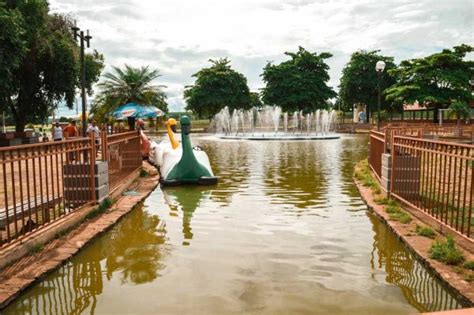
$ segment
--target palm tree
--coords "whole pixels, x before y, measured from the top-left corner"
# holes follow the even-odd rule
[[[98,84],[100,92],[93,105],[91,111],[97,119],[104,118],[109,115],[114,110],[121,105],[132,102],[143,105],[148,105],[157,107],[166,112],[167,111],[166,94],[161,90],[167,86],[153,84],[154,80],[161,76],[157,69],[151,69],[147,66],[145,67],[135,68],[125,64],[124,68],[114,67],[112,72],[108,72],[103,75],[104,80]]]

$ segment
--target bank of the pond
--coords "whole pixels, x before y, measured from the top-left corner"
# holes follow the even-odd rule
[[[86,313],[109,314],[209,314],[411,314],[417,312],[451,310],[468,306],[440,282],[366,206],[352,178],[355,163],[367,157],[367,137],[363,135],[341,135],[340,139],[328,141],[286,141],[276,142],[228,141],[194,135],[192,143],[201,146],[209,156],[214,172],[219,178],[219,185],[209,187],[186,186],[155,190],[116,225],[91,242],[66,263],[37,282],[3,310],[1,314],[79,314]]]
[[[30,255],[25,256],[4,269],[0,270],[0,310],[2,310],[25,290],[68,261],[79,252],[82,248],[101,235],[106,232],[122,219],[125,215],[132,211],[136,205],[143,201],[157,186],[159,182],[159,176],[155,169],[145,162],[143,165],[145,172],[127,187],[123,187],[122,190],[129,193],[119,194],[114,204],[102,214],[97,210],[92,210],[86,220],[69,232],[64,232],[52,241],[44,245],[39,245],[31,249]]]
[[[424,266],[437,276],[443,284],[455,293],[469,305],[474,306],[474,286],[472,282],[466,281],[461,273],[455,271],[455,267],[444,264],[429,257],[429,251],[434,241],[433,239],[417,234],[416,231],[417,226],[427,226],[429,223],[420,221],[417,217],[411,216],[412,220],[408,223],[404,223],[391,219],[389,214],[386,210],[387,206],[376,202],[376,198],[373,189],[364,185],[361,181],[354,178],[357,187],[363,200],[371,211],[384,223],[411,252],[417,256]],[[466,260],[471,261],[474,259],[474,254],[462,249]],[[380,194],[377,198],[381,198]]]

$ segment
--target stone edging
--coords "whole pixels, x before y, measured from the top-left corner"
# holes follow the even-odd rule
[[[429,225],[426,223],[422,222],[416,217],[412,216],[413,220],[410,224],[404,224],[389,219],[389,215],[384,210],[384,206],[376,204],[370,188],[364,186],[354,178],[355,182],[362,199],[367,206],[376,216],[380,220],[388,227],[405,246],[409,250],[413,253],[426,268],[438,277],[440,281],[459,297],[467,302],[470,306],[474,306],[474,286],[465,280],[449,266],[435,260],[429,258],[428,251],[432,244],[433,240],[419,235],[413,235],[413,231],[416,225]],[[471,260],[474,259],[474,254],[464,251],[466,257]]]
[[[9,266],[0,271],[0,310],[3,309],[30,286],[44,278],[49,273],[57,269],[68,261],[74,256],[86,245],[110,229],[117,223],[127,214],[133,210],[136,205],[144,200],[159,184],[159,176],[155,170],[152,170],[149,177],[139,178],[129,187],[134,189],[139,193],[135,196],[122,196],[114,203],[112,207],[103,214],[95,218],[82,223],[68,234],[64,237],[56,239],[45,245],[45,248],[40,252],[32,255],[26,256]]]

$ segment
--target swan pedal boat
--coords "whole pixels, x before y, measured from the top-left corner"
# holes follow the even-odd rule
[[[151,152],[150,157],[155,165],[159,168],[160,174],[160,182],[161,186],[175,186],[185,184],[214,185],[218,183],[218,177],[214,176],[207,154],[199,147],[192,147],[190,138],[191,122],[189,116],[182,116],[180,120],[181,126],[181,145],[174,136],[174,132],[176,132],[176,120],[168,120],[167,125],[167,130],[170,141],[163,141],[158,144],[155,143],[151,145]]]

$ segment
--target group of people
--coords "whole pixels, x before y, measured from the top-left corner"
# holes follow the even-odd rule
[[[52,141],[61,141],[66,139],[78,137],[79,133],[76,123],[73,119],[67,126],[63,128],[59,123],[60,122],[55,122],[52,129]],[[95,121],[91,121],[87,128],[86,132],[89,136],[92,133],[94,133],[97,140],[100,139],[101,132]],[[43,141],[47,141],[49,140],[46,134],[47,133],[43,133]]]

